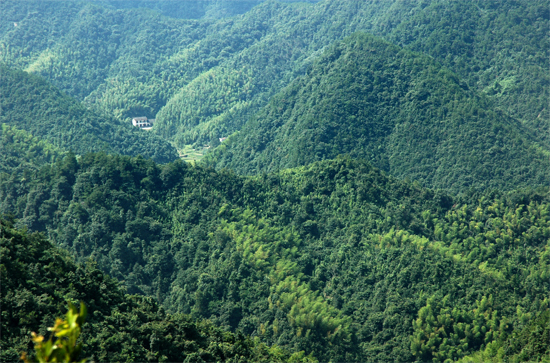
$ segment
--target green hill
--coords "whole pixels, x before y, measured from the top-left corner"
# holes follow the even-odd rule
[[[540,141],[548,145],[549,59],[548,27],[550,16],[544,0],[485,2],[432,0],[410,2],[396,1],[352,1],[326,0],[313,4],[290,4],[271,1],[263,2],[242,15],[221,19],[210,18],[198,14],[212,4],[222,14],[224,5],[247,8],[251,3],[246,1],[224,2],[129,2],[114,8],[107,2],[75,2],[5,1],[0,4],[0,12],[5,15],[0,21],[1,60],[7,64],[40,74],[67,93],[123,120],[137,115],[158,116],[157,134],[182,145],[197,142],[206,143],[213,137],[227,136],[237,130],[275,94],[306,69],[331,44],[358,31],[373,33],[407,49],[428,54],[460,76],[471,89],[484,92],[494,105],[534,130]],[[175,16],[190,11],[193,5],[202,6],[195,19],[176,19],[139,6],[147,6]]]
[[[0,219],[0,243],[2,250],[2,259],[0,269],[2,284],[1,298],[3,317],[1,324],[0,357],[1,361],[17,361],[22,353],[32,347],[30,331],[48,336],[47,328],[65,311],[67,301],[84,301],[88,307],[89,315],[81,336],[83,347],[82,356],[94,361],[120,361],[133,362],[156,361],[186,361],[199,362],[222,361],[257,362],[261,361],[278,362],[286,361],[311,362],[302,352],[292,355],[276,347],[268,347],[240,334],[232,334],[222,330],[205,321],[198,321],[182,314],[169,315],[150,298],[126,295],[119,287],[117,283],[97,269],[91,260],[85,265],[76,265],[66,252],[54,246],[41,235],[14,229],[13,224]]]
[[[38,76],[0,66],[0,108],[2,112],[0,120],[3,125],[23,131],[54,146],[58,150],[71,151],[78,154],[94,151],[103,151],[131,155],[141,155],[152,158],[159,162],[167,162],[175,160],[177,156],[175,149],[167,142],[150,133],[139,130],[128,124],[123,124],[109,116],[102,116],[92,111],[76,100],[67,96]],[[34,146],[28,145],[29,151]],[[30,143],[41,143],[37,140]],[[10,149],[14,146],[5,145]]]
[[[85,355],[95,361],[248,361],[415,362],[544,361],[550,352],[546,343],[550,288],[549,90],[550,12],[544,0],[513,1],[423,0],[285,2],[252,0],[128,1],[111,0],[69,1],[0,1],[0,149],[0,247],[1,307],[0,361],[16,361],[21,351],[31,350],[29,331],[42,332],[65,310],[66,300],[84,300],[92,313],[84,329]],[[173,144],[190,150],[208,143],[213,150],[198,164],[178,160]],[[130,127],[131,116],[156,117],[155,127],[149,132]]]
[[[386,39],[409,49],[430,55],[459,75],[469,86],[486,94],[495,106],[521,121],[538,135],[546,145],[550,145],[550,111],[548,107],[550,100],[550,75],[547,71],[550,67],[550,39],[547,35],[547,30],[550,24],[550,12],[545,1],[541,0],[518,1],[510,0],[497,2],[467,1],[430,1],[427,6],[423,4],[408,12],[407,7],[397,8],[386,16],[384,27],[389,27],[395,17],[402,21],[388,33]]]
[[[522,124],[499,111],[491,109],[490,102],[471,91],[455,75],[426,56],[404,50],[381,39],[358,33],[332,47],[319,58],[305,76],[300,77],[276,96],[237,134],[224,143],[215,157],[218,167],[228,167],[245,174],[267,172],[307,164],[317,160],[331,159],[343,153],[370,160],[377,166],[395,176],[420,181],[431,187],[459,191],[472,187],[513,189],[522,186],[547,184],[550,167],[547,149],[537,146],[536,139]]]
[[[496,6],[481,2],[455,1],[402,2],[398,1],[322,1],[313,6],[302,7],[262,4],[239,20],[245,24],[262,18],[269,27],[265,35],[226,61],[222,60],[218,66],[196,78],[172,96],[158,114],[159,124],[157,132],[182,144],[198,140],[205,141],[211,136],[226,136],[237,130],[274,95],[298,75],[302,74],[326,47],[358,31],[375,34],[407,49],[428,54],[461,77],[470,88],[484,93],[494,106],[518,119],[536,134],[540,141],[547,145],[550,125],[548,109],[550,79],[547,73],[550,46],[545,31],[548,27],[550,16],[543,1],[502,1]],[[445,14],[445,21],[441,22],[441,14]]]
[[[40,169],[0,176],[0,213],[11,213],[32,231],[44,231],[55,244],[65,248],[79,261],[95,258],[99,268],[119,280],[128,292],[152,296],[169,312],[190,314],[196,319],[207,318],[220,327],[253,336],[269,345],[275,344],[290,351],[311,353],[319,360],[375,362],[400,360],[421,361],[456,359],[481,350],[527,324],[548,306],[549,278],[548,242],[550,235],[548,189],[504,193],[489,192],[454,198],[390,177],[366,163],[343,158],[251,178],[179,161],[161,166],[142,158],[89,154],[77,159],[70,155],[54,165]]]

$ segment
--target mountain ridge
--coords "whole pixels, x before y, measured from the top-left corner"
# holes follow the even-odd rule
[[[210,161],[219,168],[228,167],[245,174],[267,172],[306,164],[316,160],[330,159],[342,154],[365,158],[392,175],[422,182],[431,187],[460,191],[472,187],[503,187],[512,189],[522,185],[544,185],[549,167],[547,159],[548,149],[541,146],[523,124],[497,110],[493,110],[485,97],[471,90],[453,73],[425,55],[408,51],[379,38],[362,33],[356,33],[326,51],[315,63],[305,76],[299,77],[271,100],[269,104],[251,119],[238,134],[229,138],[211,157]]]
[[[97,5],[62,5],[54,12],[29,1],[22,5],[6,2],[5,11],[10,16],[1,25],[4,62],[22,68],[40,59],[40,66],[36,70],[66,92],[99,108],[121,120],[141,114],[153,118],[160,112],[157,132],[163,137],[181,144],[209,142],[212,137],[227,136],[237,130],[275,94],[296,76],[302,74],[318,51],[357,31],[370,32],[408,49],[428,54],[459,75],[470,87],[486,94],[493,104],[534,130],[543,145],[548,145],[549,118],[547,76],[549,44],[545,32],[550,16],[542,0],[526,2],[504,1],[497,7],[485,2],[458,1],[449,3],[437,0],[423,2],[327,1],[312,5],[265,2],[238,16],[219,20],[173,19],[145,9],[113,10]],[[216,91],[216,80],[202,77],[203,88],[194,88],[201,95],[191,101],[178,98],[179,93],[185,94],[189,83],[209,71],[229,81],[245,67],[251,71],[248,81],[234,87],[235,99]],[[200,125],[187,123],[186,114],[173,111],[183,107]],[[98,49],[99,58],[87,53],[87,49]],[[56,11],[75,15],[60,19]],[[21,41],[25,37],[33,40],[31,45]],[[71,34],[62,33],[65,28],[72,28]],[[105,42],[100,44],[93,37],[100,37]],[[446,14],[443,23],[439,14]],[[50,44],[39,39],[51,39]],[[9,21],[18,22],[17,28]]]

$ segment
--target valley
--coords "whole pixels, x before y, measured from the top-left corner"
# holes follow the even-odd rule
[[[47,336],[49,327],[66,312],[67,302],[86,304],[89,317],[82,327],[80,358],[88,361],[169,362],[479,362],[550,362],[550,226],[550,12],[545,1],[343,0],[298,1],[254,0],[83,0],[71,1],[0,1],[0,254],[1,304],[0,361],[17,361],[23,353],[36,357],[31,331]]]

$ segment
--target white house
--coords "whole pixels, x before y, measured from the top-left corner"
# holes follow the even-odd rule
[[[155,121],[155,119],[147,119],[147,117],[136,117],[132,119],[132,122],[133,126],[138,127],[142,129],[151,129]]]

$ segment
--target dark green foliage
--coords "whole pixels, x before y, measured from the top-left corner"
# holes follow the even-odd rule
[[[247,119],[265,104],[268,99],[276,93],[298,74],[302,74],[325,47],[357,31],[362,31],[381,36],[408,49],[428,54],[460,76],[472,89],[487,94],[494,105],[525,123],[548,146],[549,115],[548,110],[550,80],[547,73],[550,46],[546,34],[549,24],[549,15],[543,1],[516,2],[504,1],[497,4],[467,1],[420,1],[416,2],[384,1],[324,1],[309,7],[278,7],[277,12],[263,4],[255,9],[252,15],[242,21],[265,19],[278,25],[268,29],[266,35],[231,59],[212,70],[213,78],[198,77],[173,97],[159,114],[159,131],[166,137],[174,137],[177,142],[188,143],[216,131],[227,135],[241,128]],[[236,72],[243,81],[234,84]]]
[[[0,361],[17,361],[23,351],[32,352],[31,330],[47,336],[46,327],[53,325],[55,317],[61,315],[67,301],[83,301],[88,305],[89,316],[82,330],[83,356],[96,361],[127,361],[131,362],[162,361],[210,362],[223,360],[232,362],[259,361],[279,362],[284,361],[307,362],[312,360],[302,353],[290,354],[277,347],[269,348],[239,333],[233,334],[213,326],[210,322],[198,321],[182,314],[168,315],[150,298],[125,295],[114,281],[102,273],[89,260],[86,266],[75,265],[65,252],[55,247],[41,235],[14,229],[10,221],[0,220],[0,237],[2,256],[0,270],[2,281],[1,299],[2,309],[2,336],[0,340]]]
[[[401,18],[402,22],[387,35],[388,40],[416,51],[430,55],[455,72],[472,87],[485,93],[498,108],[523,121],[530,129],[534,130],[545,144],[549,145],[550,114],[548,106],[550,94],[549,56],[550,46],[548,31],[550,23],[550,12],[546,2],[542,0],[519,1],[505,0],[497,2],[483,1],[433,1],[420,6],[422,10],[416,8],[412,16],[403,8],[387,16]]]
[[[17,361],[22,351],[32,350],[31,331],[47,336],[46,327],[52,326],[56,316],[60,316],[66,308],[66,300],[76,301],[81,300],[85,301],[91,314],[88,321],[95,322],[101,314],[110,315],[112,307],[123,302],[124,298],[115,281],[107,277],[90,263],[83,267],[76,267],[66,252],[55,248],[39,234],[15,230],[10,222],[4,220],[0,222],[0,238],[2,251],[1,262],[2,336],[1,361]]]
[[[517,363],[522,362],[541,362],[545,363],[550,361],[550,351],[549,347],[550,337],[550,314],[549,310],[545,310],[525,325],[523,329],[518,329],[511,334],[502,336],[499,340],[487,345],[486,349],[477,352],[460,360],[461,363],[477,363],[492,362],[496,363],[509,362]]]
[[[159,162],[167,162],[175,160],[177,156],[175,149],[165,141],[151,134],[135,128],[128,124],[122,124],[110,117],[102,117],[88,109],[77,101],[65,95],[57,89],[39,77],[22,71],[12,70],[2,66],[0,70],[0,107],[2,111],[0,119],[3,125],[25,131],[29,134],[39,138],[61,150],[73,151],[78,154],[82,154],[92,151],[103,151],[115,153],[134,155],[140,154],[146,157],[150,157]],[[28,152],[33,153],[32,147],[44,147],[29,145]],[[40,163],[39,157],[33,162]],[[8,146],[13,149],[17,146]]]
[[[40,230],[80,260],[95,257],[100,268],[120,280],[128,292],[154,296],[168,311],[209,319],[222,328],[255,336],[265,343],[337,361],[447,360],[459,358],[485,348],[524,324],[548,307],[549,278],[548,243],[550,235],[548,189],[528,190],[506,194],[490,192],[482,194],[473,192],[456,199],[385,175],[364,162],[343,158],[285,171],[248,178],[202,166],[191,166],[181,162],[159,165],[141,158],[90,154],[77,159],[70,155],[56,164],[34,172],[4,177],[0,182],[0,203],[3,213],[12,213],[33,230]],[[121,337],[142,331],[138,323],[135,328],[128,328],[114,344],[131,340]],[[444,327],[427,346],[423,338]]]
[[[548,355],[546,316],[550,292],[550,200],[548,186],[548,28],[550,13],[542,0],[522,1],[355,1],[323,0],[314,5],[265,2],[237,17],[257,1],[194,1],[5,1],[0,2],[1,108],[3,160],[0,164],[0,213],[13,216],[26,233],[2,221],[2,360],[15,360],[21,350],[29,349],[29,330],[41,332],[62,312],[66,299],[86,301],[92,312],[84,338],[90,357],[97,361],[203,361],[240,360],[305,361],[308,353],[323,361],[358,361],[541,360]],[[155,135],[179,145],[212,145],[211,164],[189,165],[175,160],[174,149]],[[150,133],[130,127],[131,116],[158,118]],[[230,166],[253,177],[245,177],[213,166]],[[462,194],[453,197],[418,184]],[[116,278],[129,297],[105,273]],[[216,141],[241,130],[222,144]]]
[[[214,158],[218,167],[228,167],[245,174],[251,174],[308,164],[314,161],[333,158],[342,153],[371,160],[377,166],[395,176],[419,181],[431,187],[461,192],[469,187],[510,189],[532,185],[547,185],[550,166],[548,159],[549,151],[535,143],[536,139],[520,123],[500,112],[491,109],[487,100],[465,89],[454,74],[432,61],[429,57],[403,50],[378,38],[358,33],[335,45],[319,58],[305,76],[300,77],[280,93],[237,134],[229,139]]]
[[[503,357],[510,362],[541,361],[550,360],[550,354],[548,344],[550,341],[550,310],[546,310],[526,326],[523,330],[515,332],[509,337],[503,345]]]

